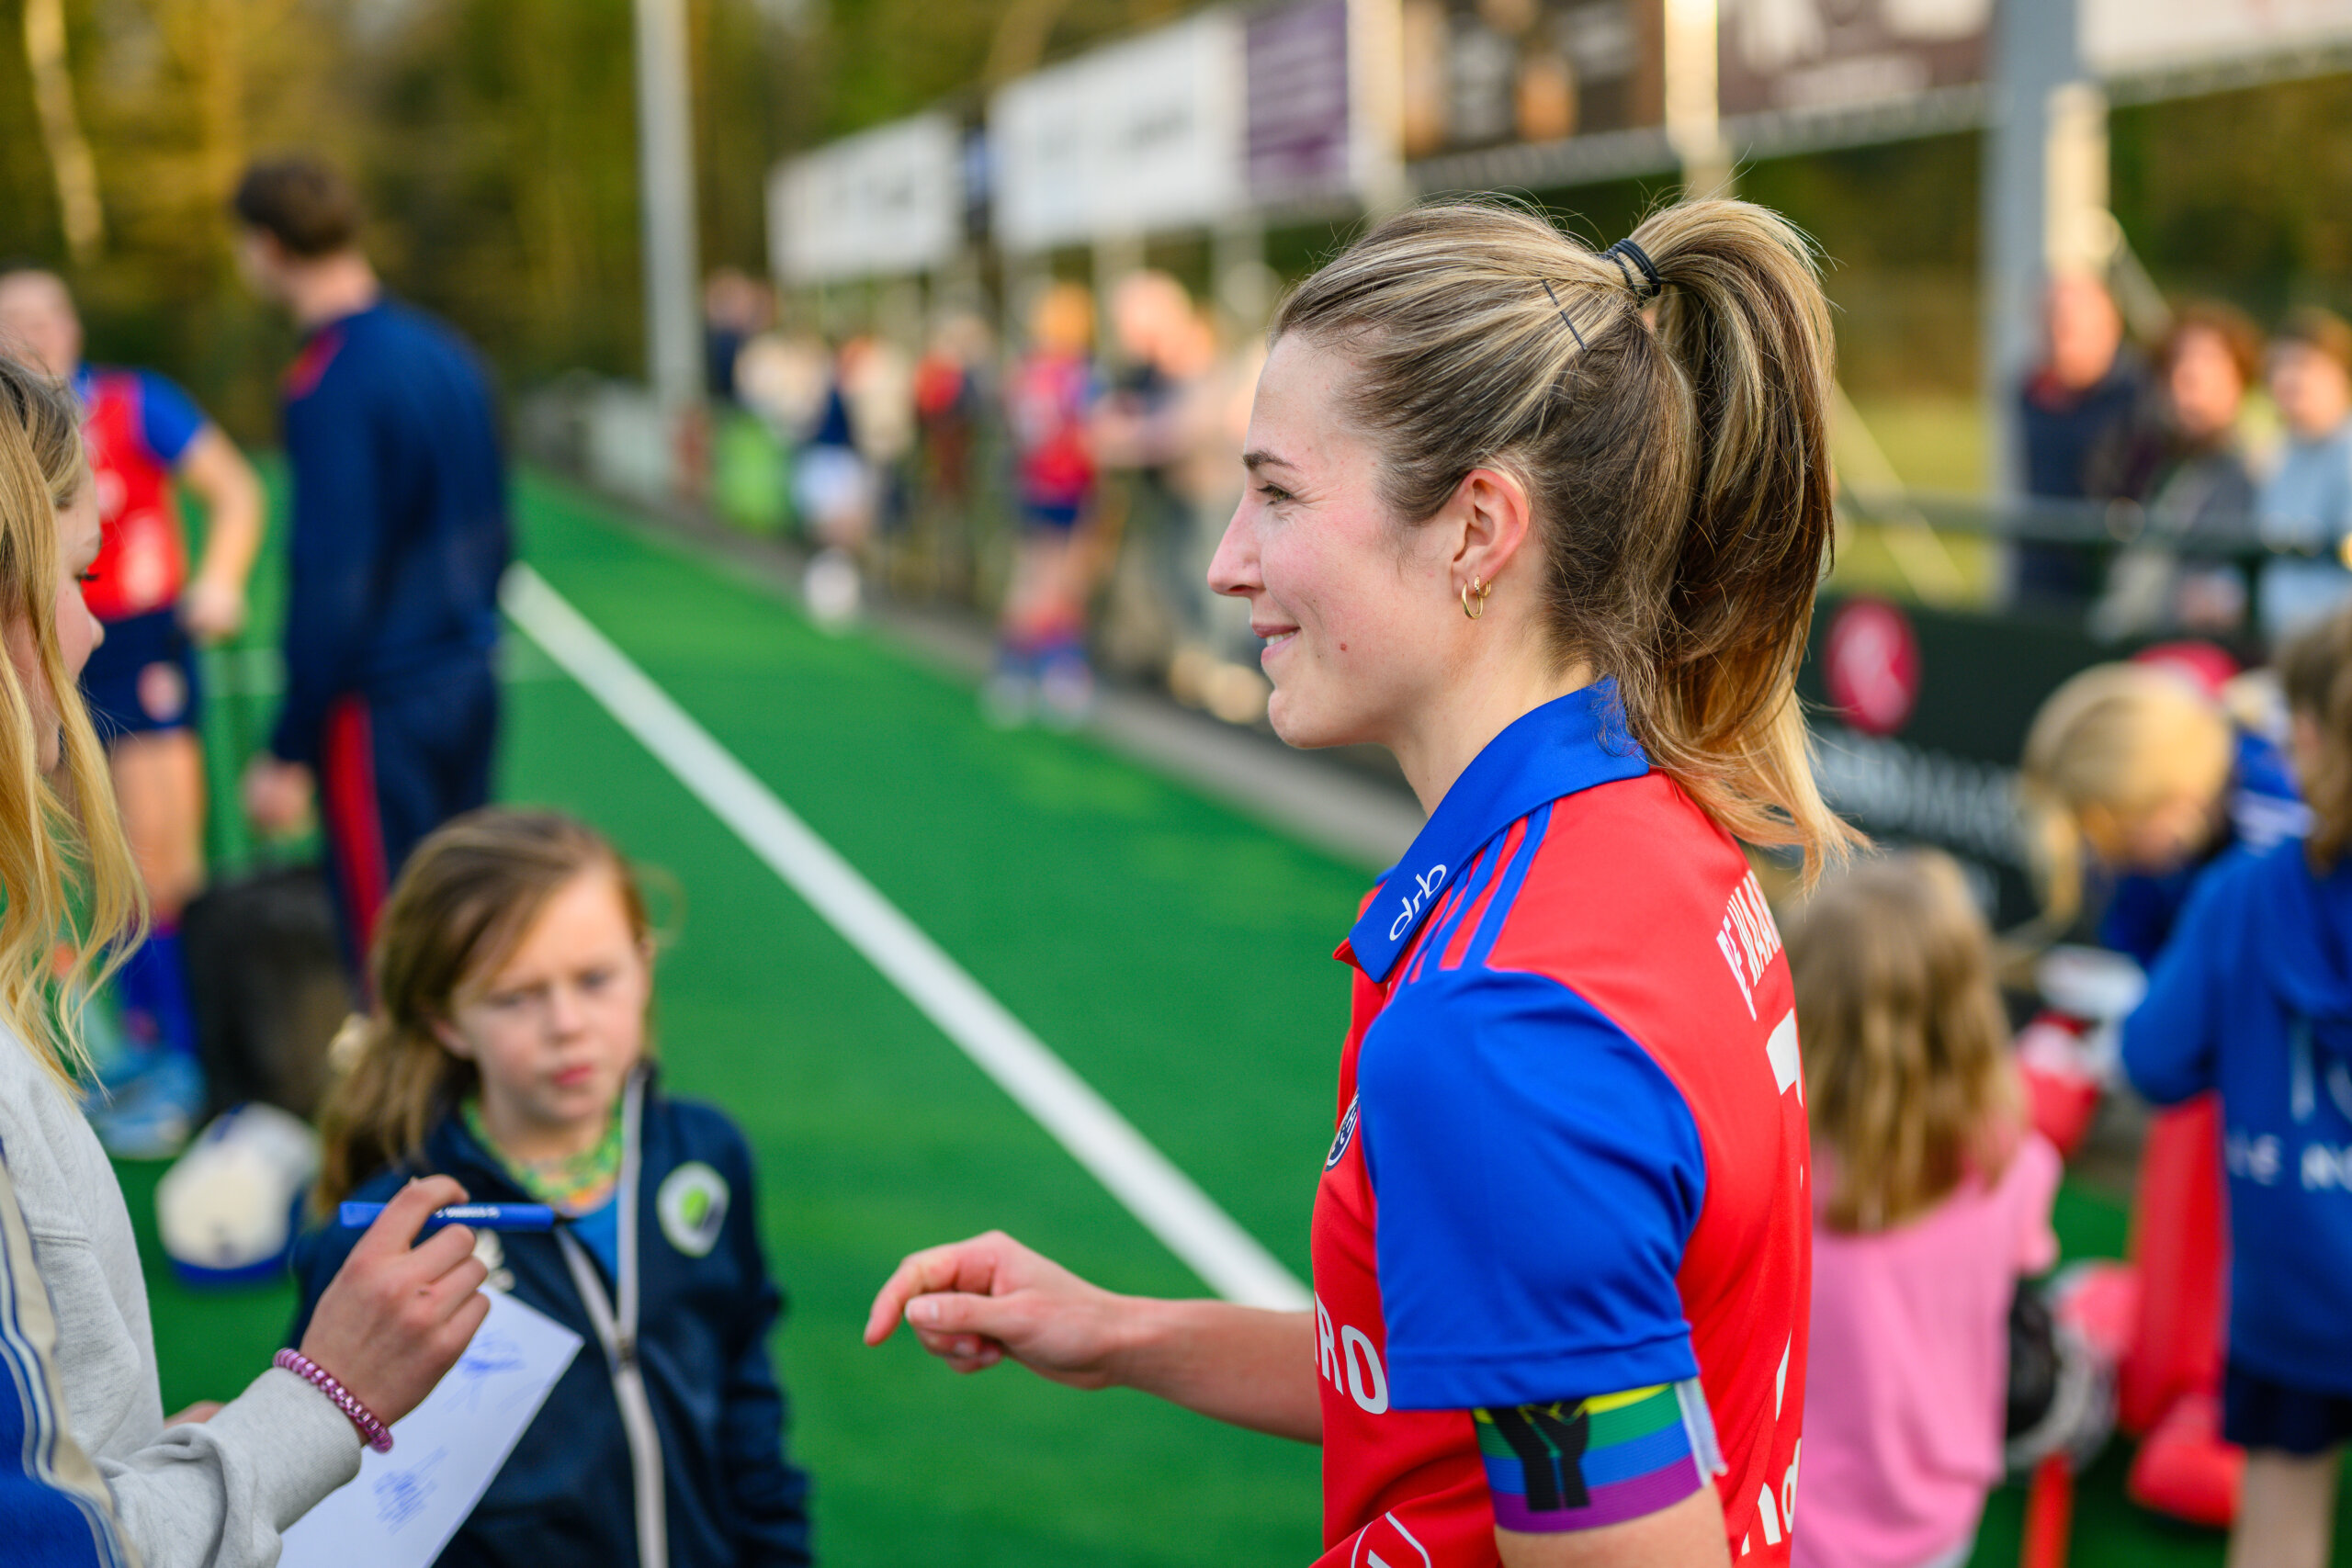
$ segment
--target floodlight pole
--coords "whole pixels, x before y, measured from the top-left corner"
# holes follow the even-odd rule
[[[1720,0],[1667,0],[1664,8],[1664,119],[1668,141],[1682,167],[1684,199],[1734,195],[1734,166],[1731,151],[1721,131],[1719,94]]]
[[[2088,206],[2106,209],[2104,104],[2087,75],[2080,45],[2077,0],[2003,0],[1994,7],[1989,112],[1982,189],[1982,396],[1987,440],[1986,491],[1999,502],[2015,502],[2023,488],[2015,395],[2040,354],[2042,297],[2054,266],[2092,259],[2082,255]]]
[[[697,227],[685,0],[634,0],[639,163],[648,378],[659,406],[672,413],[699,406],[704,390]]]

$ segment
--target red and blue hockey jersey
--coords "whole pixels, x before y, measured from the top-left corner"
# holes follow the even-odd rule
[[[175,603],[186,582],[188,563],[184,525],[173,486],[173,473],[208,422],[193,401],[174,383],[152,371],[85,366],[73,381],[85,412],[83,432],[102,525],[100,551],[89,569],[84,596],[93,615],[111,623],[165,608]]]
[[[1455,1568],[1496,1563],[1495,1523],[1524,1529],[1526,1499],[1495,1488],[1491,1411],[1628,1394],[1672,1413],[1676,1384],[1697,1439],[1661,1447],[1631,1432],[1619,1447],[1555,1451],[1555,1486],[1595,1525],[1636,1517],[1691,1492],[1713,1471],[1734,1558],[1785,1563],[1795,1503],[1811,1272],[1808,1148],[1790,972],[1770,917],[1740,849],[1627,735],[1613,683],[1604,681],[1525,715],[1481,751],[1369,901],[1340,955],[1356,968],[1354,1018],[1340,1066],[1339,1126],[1317,1197],[1312,1246],[1322,1410],[1328,1565]]]

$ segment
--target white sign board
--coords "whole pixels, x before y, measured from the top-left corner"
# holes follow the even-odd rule
[[[770,180],[768,200],[772,259],[786,283],[805,284],[866,276],[910,275],[940,266],[952,258],[959,240],[963,194],[957,128],[946,115],[928,114],[870,130],[777,166]]]
[[[2093,73],[2117,74],[2279,52],[2303,47],[2352,42],[2352,0],[2081,0],[2080,22],[2084,57]]]
[[[997,93],[989,108],[989,126],[995,164],[993,221],[998,243],[1013,252],[1214,223],[1245,205],[1243,33],[1234,14],[1215,10],[1013,82]]]

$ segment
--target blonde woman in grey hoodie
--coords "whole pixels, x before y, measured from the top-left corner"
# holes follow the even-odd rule
[[[277,1560],[282,1530],[357,1472],[363,1416],[387,1427],[416,1404],[455,1360],[487,1312],[469,1233],[455,1225],[412,1247],[430,1211],[464,1196],[448,1179],[415,1183],[397,1196],[323,1296],[300,1348],[302,1370],[265,1369],[239,1396],[199,1418],[164,1426],[145,1290],[125,1203],[109,1165],[69,1092],[84,1060],[71,1014],[50,998],[82,995],[144,921],[138,881],[109,787],[106,761],[78,694],[78,672],[103,633],[82,602],[81,581],[99,547],[99,517],[68,389],[0,352],[0,1135],[39,1273],[54,1304],[54,1359],[66,1428],[103,1478],[126,1542],[147,1568],[265,1568]],[[61,942],[67,958],[61,985],[51,960]]]

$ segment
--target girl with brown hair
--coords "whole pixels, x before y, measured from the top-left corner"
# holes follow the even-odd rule
[[[0,1143],[57,1324],[55,1352],[66,1425],[103,1476],[127,1540],[149,1568],[272,1563],[283,1529],[356,1473],[363,1438],[407,1414],[454,1362],[485,1314],[469,1234],[458,1225],[411,1247],[431,1211],[466,1197],[454,1180],[424,1181],[399,1190],[330,1282],[296,1354],[259,1376],[236,1398],[164,1421],[146,1296],[130,1222],[114,1173],[74,1097],[89,1066],[77,1034],[78,1003],[144,921],[140,886],[77,678],[103,631],[82,600],[81,579],[100,547],[99,520],[69,390],[3,354],[0,357]]]
[[[455,819],[421,842],[387,899],[370,955],[376,1009],[337,1046],[345,1066],[322,1112],[322,1213],[350,1197],[379,1200],[420,1171],[458,1177],[480,1201],[548,1203],[563,1217],[553,1235],[483,1233],[479,1246],[492,1283],[604,1348],[572,1360],[438,1562],[448,1568],[546,1559],[665,1568],[774,1568],[808,1562],[807,1478],[783,1456],[784,1400],[765,1347],[783,1303],[762,1257],[749,1148],[722,1112],[657,1093],[650,1056],[653,942],[645,897],[626,862],[602,834],[559,812],[491,807]],[[297,1244],[298,1337],[350,1243],[348,1231],[325,1227]]]
[[[1806,1387],[1805,1521],[1795,1561],[1817,1568],[1921,1568],[1966,1562],[1986,1494],[2001,1479],[2008,1314],[2018,1279],[2046,1270],[2058,1255],[2049,1213],[2062,1171],[2055,1149],[2027,1128],[1985,925],[1955,863],[1939,852],[1917,852],[1869,862],[1826,884],[1809,900],[1788,935],[1798,1007],[1805,1023],[1805,1077],[1815,1153],[1813,1338],[1838,1351],[1815,1362]]]
[[[1815,790],[1792,682],[1830,543],[1830,333],[1810,244],[1760,208],[1715,200],[1668,208],[1597,254],[1534,215],[1492,204],[1431,205],[1388,219],[1297,289],[1277,313],[1243,458],[1252,479],[1209,572],[1213,588],[1250,603],[1278,732],[1294,746],[1385,745],[1431,815],[1410,852],[1368,898],[1339,955],[1352,967],[1355,1005],[1312,1231],[1312,1303],[1166,1303],[1113,1296],[998,1235],[912,1255],[881,1290],[866,1332],[877,1343],[904,1317],[928,1349],[965,1371],[1010,1357],[1076,1386],[1136,1385],[1220,1419],[1323,1445],[1327,1565],[1787,1562],[1806,1361],[1808,1157],[1789,966],[1738,840],[1795,848],[1815,868],[1853,841]]]
[[[2222,1438],[2247,1450],[2229,1560],[2233,1568],[2320,1568],[2328,1559],[2340,1454],[2352,1427],[2352,610],[2339,610],[2282,649],[2278,661],[2291,716],[2295,764],[2312,816],[2308,831],[2264,851],[2233,850],[2201,878],[2122,1035],[2123,1066],[2146,1098],[2167,1106],[2218,1089],[2229,1204],[2231,1277],[2227,1359],[2222,1389]]]

